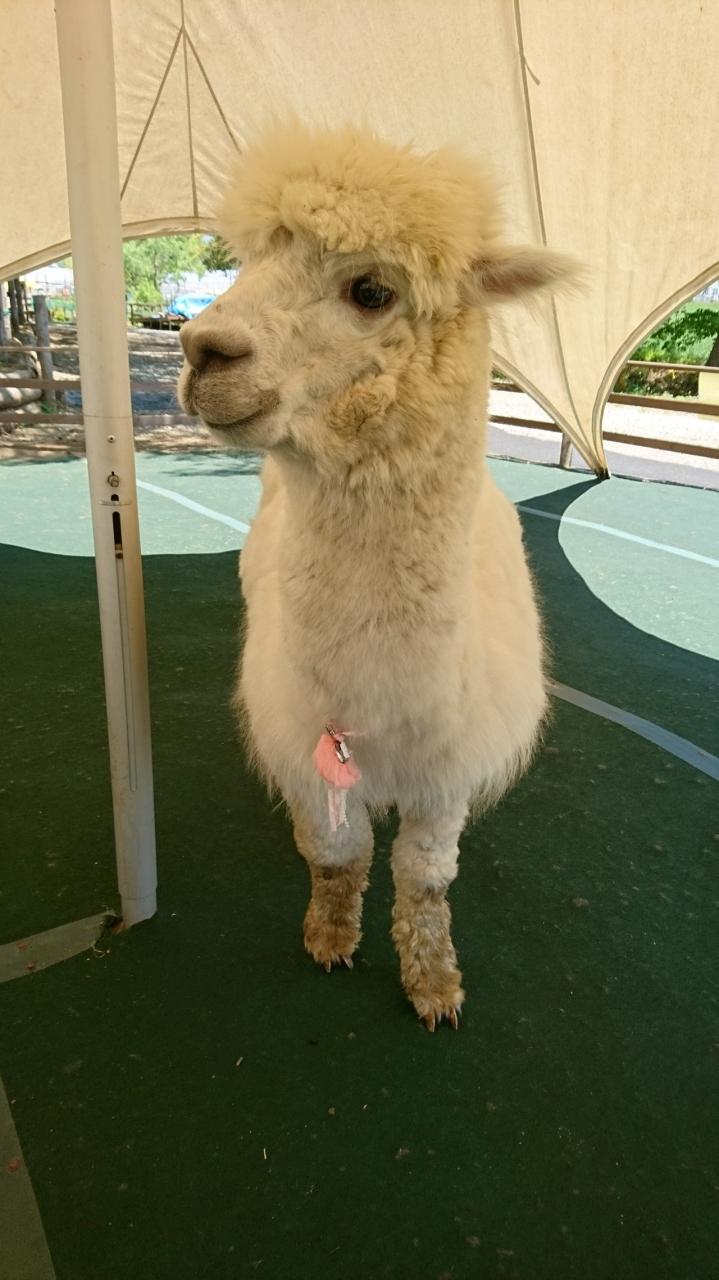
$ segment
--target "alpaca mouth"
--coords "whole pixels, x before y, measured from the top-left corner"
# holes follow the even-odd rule
[[[215,431],[225,431],[248,426],[265,415],[269,410],[262,408],[251,413],[241,418],[235,419],[229,422],[218,423],[214,422],[207,418],[203,418],[207,426]]]
[[[235,406],[232,402],[235,398],[232,389],[223,389],[217,386],[215,380],[204,378],[186,362],[178,380],[177,397],[184,409],[189,413],[199,416],[210,429],[219,432],[248,427],[278,407],[280,403],[280,396],[276,388],[255,392],[254,402],[247,412],[239,412],[233,417],[229,416]],[[228,411],[220,422],[215,416],[218,412],[224,414]]]
[[[201,416],[208,427],[216,431],[227,431],[235,429],[248,427],[277,408],[280,402],[280,398],[277,392],[271,391],[262,394],[258,403],[250,412],[222,422],[214,421],[199,410]]]

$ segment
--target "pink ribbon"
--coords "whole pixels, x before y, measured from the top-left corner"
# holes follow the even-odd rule
[[[346,810],[346,792],[361,779],[361,774],[345,741],[346,737],[359,736],[348,731],[340,731],[329,725],[321,736],[313,752],[313,762],[318,773],[328,785],[328,807],[330,830],[335,835],[340,826],[349,826]]]

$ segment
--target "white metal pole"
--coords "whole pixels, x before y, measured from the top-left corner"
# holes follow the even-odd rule
[[[116,117],[114,59],[110,0],[55,0],[83,405],[104,665],[117,864],[124,925],[129,926],[156,912],[156,862],[146,639],[127,343]]]

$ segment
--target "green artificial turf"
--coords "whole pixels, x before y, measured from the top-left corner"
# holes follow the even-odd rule
[[[0,987],[0,1064],[59,1280],[266,1278],[270,1280],[461,1280],[485,1276],[545,1280],[705,1280],[717,1273],[719,1192],[716,783],[641,739],[572,706],[557,703],[543,750],[523,783],[464,838],[460,875],[450,897],[468,998],[461,1031],[427,1034],[403,999],[390,940],[389,821],[380,828],[364,938],[354,971],[324,974],[302,953],[301,922],[309,885],[286,821],[243,767],[229,709],[239,611],[234,552],[148,557],[145,566],[151,674],[160,885],[159,916],[75,959]],[[7,546],[0,551],[12,721],[2,778],[5,826],[0,913],[3,942],[116,904],[94,572],[89,560]],[[716,570],[610,538],[602,559],[585,530],[525,516],[528,543],[553,645],[555,677],[715,749],[716,668],[710,661],[709,607]],[[592,486],[541,468],[514,468],[503,475],[512,498],[556,512],[573,499],[571,515],[619,525],[625,496],[638,495],[622,528],[711,555],[677,501],[675,528],[653,528],[660,486]],[[661,617],[653,636],[646,620],[653,601]],[[678,643],[688,625],[697,653]]]

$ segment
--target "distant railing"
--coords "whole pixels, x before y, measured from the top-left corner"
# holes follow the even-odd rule
[[[126,315],[131,326],[146,327],[158,330],[177,331],[185,320],[179,316],[171,316],[164,312],[154,312],[147,305],[128,301],[126,305]],[[55,323],[76,323],[76,305],[74,297],[66,297],[47,295],[46,300],[51,321]],[[28,295],[25,301],[25,306],[28,323],[34,324],[34,295]]]
[[[719,405],[693,399],[628,394],[612,392],[607,399],[611,403],[651,408],[661,410],[714,416],[719,418]],[[605,429],[602,434],[605,441],[711,458],[719,460],[719,447],[611,431]],[[489,421],[497,425],[509,425],[561,434],[565,441],[564,431],[554,422],[508,415],[490,414]],[[697,374],[704,372],[719,374],[719,368],[714,366],[646,361],[627,361],[625,366],[649,369],[690,371]],[[509,379],[501,381],[493,377],[491,384],[493,389],[523,394],[524,389]]]
[[[127,313],[130,324],[134,326],[145,327],[157,330],[175,331],[179,330],[184,322],[184,318],[179,316],[171,316],[166,313],[153,313],[145,306],[130,302],[127,306]]]
[[[78,343],[51,343],[47,320],[47,307],[39,304],[35,321],[38,339],[35,343],[24,332],[22,342],[0,346],[0,366],[3,354],[21,356],[24,352],[36,354],[40,376],[0,369],[0,391],[6,388],[24,392],[42,392],[41,397],[33,396],[32,400],[37,407],[34,411],[26,405],[18,404],[17,408],[0,408],[0,442],[4,433],[18,426],[34,426],[38,428],[55,425],[82,426],[84,421],[81,407],[65,409],[63,402],[63,392],[82,393],[81,377],[54,368],[52,356],[79,351]],[[146,426],[169,426],[195,423],[198,419],[178,412],[133,413],[133,420]],[[174,393],[177,379],[145,379],[131,378],[130,389],[135,393]],[[161,347],[129,347],[129,357],[170,356],[176,354],[179,368],[183,353],[178,345],[176,353]],[[64,444],[53,447],[67,448]]]

